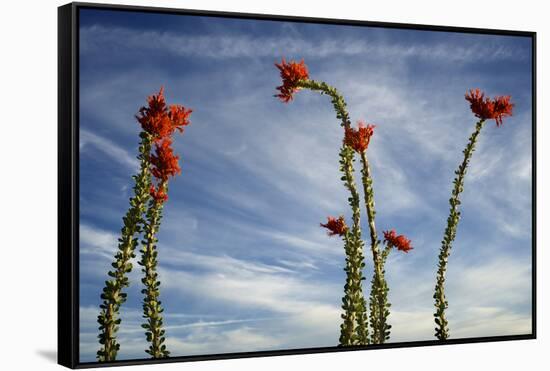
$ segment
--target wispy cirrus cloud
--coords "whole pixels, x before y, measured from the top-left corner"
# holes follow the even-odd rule
[[[337,56],[352,57],[366,56],[378,58],[419,58],[437,60],[449,60],[455,62],[490,61],[499,60],[522,59],[526,58],[526,50],[520,50],[482,41],[466,46],[440,42],[436,44],[408,43],[396,43],[390,44],[383,42],[362,40],[355,37],[344,37],[314,40],[306,38],[296,32],[291,36],[282,34],[277,36],[252,36],[247,34],[227,35],[190,35],[167,31],[137,30],[129,28],[94,25],[81,28],[81,52],[90,53],[107,48],[115,50],[118,46],[138,50],[149,49],[184,57],[202,57],[218,59],[231,58],[246,58],[269,57],[279,58],[282,54],[293,55],[300,55],[307,58],[328,58]],[[336,34],[341,30],[335,30]]]
[[[133,170],[137,170],[139,166],[137,159],[126,150],[116,143],[110,140],[85,129],[80,129],[80,137],[79,144],[81,153],[86,153],[88,149],[87,146],[95,146],[100,152],[109,157],[109,160],[117,162]]]
[[[336,336],[341,310],[337,304],[340,293],[340,285],[306,275],[300,270],[289,270],[226,256],[209,256],[181,251],[163,244],[159,247],[161,256],[170,256],[170,264],[164,264],[160,272],[164,296],[183,297],[185,301],[225,309],[205,314],[189,309],[183,313],[167,311],[165,320],[169,343],[186,354],[239,351],[253,339],[265,339],[250,348],[251,350],[282,349],[292,347],[331,346],[330,336]],[[522,311],[510,311],[508,305],[529,306],[530,271],[526,263],[505,258],[499,258],[473,266],[461,260],[455,262],[449,276],[448,298],[453,303],[447,314],[457,330],[452,337],[492,336],[530,333],[531,317]],[[414,264],[396,264],[390,261],[387,274],[391,286],[390,299],[393,308],[390,320],[393,327],[392,341],[429,340],[433,338],[433,318],[430,273],[413,278]],[[133,310],[125,310],[120,335],[125,345],[123,352],[125,357],[139,356],[146,343],[134,335],[141,332],[141,312]],[[84,307],[81,311],[84,332],[82,348],[89,352],[94,342],[96,308]],[[88,226],[86,236],[95,236],[94,240],[107,243],[112,237],[111,233]],[[233,343],[221,346],[215,333],[226,339],[234,336]],[[289,337],[290,329],[301,329],[295,336]],[[99,256],[104,256],[100,246],[94,252]],[[253,315],[255,310],[262,310],[263,315]],[[391,260],[400,259],[399,255],[391,255]],[[506,277],[498,274],[503,271],[507,272]]]

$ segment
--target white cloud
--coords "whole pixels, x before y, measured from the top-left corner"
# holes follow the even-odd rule
[[[191,273],[181,270],[169,270],[165,268],[158,270],[165,289],[174,290],[190,297],[201,303],[213,301],[228,306],[232,306],[236,309],[242,308],[267,310],[276,313],[289,314],[300,313],[324,304],[328,299],[329,303],[332,298],[338,298],[340,286],[331,284],[301,279],[297,277],[281,274],[271,274],[259,273],[234,267],[226,268],[222,266],[220,270],[206,273]]]
[[[172,337],[166,339],[166,344],[173,354],[183,354],[187,355],[210,354],[236,352],[243,352],[273,349],[281,348],[281,341],[270,335],[252,328],[244,326],[236,329],[217,331],[207,328],[198,328],[182,339]]]
[[[185,267],[198,267],[202,269],[213,271],[223,271],[227,273],[235,273],[243,271],[254,273],[274,274],[281,273],[291,273],[292,271],[283,267],[255,262],[251,262],[233,258],[227,255],[213,256],[198,254],[176,249],[163,247],[163,254],[170,257],[170,264]]]
[[[456,318],[451,333],[452,338],[467,338],[493,336],[516,335],[532,334],[532,320],[530,315],[523,314],[511,313],[500,307],[471,307],[464,310],[465,314],[460,318]],[[449,320],[454,320],[450,316]]]
[[[314,263],[306,261],[293,261],[282,259],[278,259],[277,261],[281,264],[288,267],[298,269],[308,269],[319,270],[319,269]]]
[[[342,249],[343,243],[339,238],[328,239],[325,233],[320,229],[307,235],[307,233],[303,233],[302,236],[271,230],[264,229],[256,231],[258,233],[282,243],[287,246],[299,249],[307,250],[317,256],[317,258],[322,258],[322,255],[343,255]],[[325,241],[320,241],[319,236],[323,237]]]
[[[225,308],[223,315],[205,320],[202,313],[166,313],[167,343],[174,354],[182,355],[335,345],[329,339],[337,339],[341,310],[336,304],[341,294],[341,287],[328,282],[318,281],[281,267],[224,256],[209,256],[181,251],[161,246],[162,255],[169,256],[172,268],[160,267],[160,278],[164,295],[176,295],[196,304]],[[510,306],[525,306],[530,302],[530,272],[526,262],[500,258],[473,266],[456,258],[448,275],[447,294],[451,304],[448,313],[453,338],[461,338],[526,333],[530,331],[530,312],[510,310]],[[410,277],[413,264],[399,264],[400,270],[393,264],[387,268],[391,285],[390,300],[393,304],[390,321],[393,327],[391,341],[432,340],[433,336],[432,284],[429,272],[418,277]],[[140,356],[146,344],[133,334],[140,333],[141,312],[130,309],[125,311],[120,336],[125,345],[121,357]],[[97,346],[94,342],[96,308],[81,308],[82,327],[85,332],[81,348],[88,356]],[[267,317],[231,318],[231,314],[244,310],[267,310],[271,315]],[[86,226],[86,236],[94,236],[96,244],[108,243],[113,237]],[[406,281],[405,286],[397,284]]]
[[[169,257],[166,264],[160,266],[159,273],[164,289],[172,289],[194,294],[198,298],[206,296],[211,300],[219,300],[238,305],[253,305],[276,312],[285,313],[293,313],[322,304],[330,294],[339,291],[339,286],[333,284],[316,282],[310,282],[301,277],[301,271],[281,266],[237,259],[227,255],[212,256],[194,253],[180,249],[173,248],[163,244],[158,247],[161,255]],[[81,228],[81,244],[94,261],[93,256],[99,256],[104,258],[111,259],[116,247],[116,237],[111,233],[84,224]],[[199,269],[198,272],[190,273],[191,268]],[[319,290],[318,284],[322,284],[323,290]]]
[[[88,53],[107,48],[118,48],[122,47],[142,51],[146,49],[159,50],[181,56],[205,57],[218,59],[229,58],[280,57],[283,52],[292,55],[314,58],[365,56],[386,59],[406,58],[415,57],[433,60],[460,62],[524,59],[526,53],[497,44],[479,41],[471,45],[458,45],[454,43],[440,42],[434,45],[422,43],[390,45],[384,42],[341,37],[316,41],[300,37],[301,35],[269,37],[242,35],[199,35],[183,35],[170,32],[148,31],[138,31],[127,28],[93,25],[81,28],[81,52]]]
[[[138,160],[127,152],[127,151],[114,142],[108,139],[91,132],[85,129],[80,129],[80,152],[84,153],[88,150],[87,146],[93,146],[112,160],[130,168],[133,170],[137,170],[139,166]]]
[[[118,244],[118,237],[114,234],[110,232],[95,228],[87,224],[80,224],[80,252],[84,254],[90,254],[111,260]]]
[[[455,307],[449,311],[461,311],[460,307],[487,306],[506,306],[529,305],[531,300],[531,271],[530,262],[526,259],[521,259],[497,256],[489,260],[473,264],[465,262],[460,259],[452,262],[453,266],[449,267],[447,288],[450,305]],[[454,258],[461,258],[466,254],[462,254]],[[459,300],[459,305],[453,302]]]

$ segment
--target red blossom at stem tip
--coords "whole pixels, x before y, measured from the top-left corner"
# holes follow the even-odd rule
[[[390,231],[383,231],[384,236],[384,240],[391,246],[396,247],[397,249],[406,253],[414,248],[411,245],[411,240],[407,239],[404,235],[398,235],[394,229]]]
[[[326,224],[320,223],[320,226],[325,228],[328,230],[327,233],[330,236],[338,235],[339,236],[343,236],[347,233],[348,229],[343,216],[341,216],[337,218],[329,216],[328,218],[327,216],[327,222]]]
[[[298,84],[300,80],[305,80],[309,79],[308,69],[303,60],[299,62],[291,61],[287,63],[283,57],[281,64],[275,63],[275,66],[279,69],[281,78],[283,83],[282,85],[276,88],[280,93],[276,95],[280,100],[286,103],[290,102],[293,98],[293,94],[299,90]]]
[[[192,109],[187,109],[181,105],[178,104],[174,104],[169,107],[168,117],[169,116],[173,128],[176,129],[181,133],[183,133],[183,127],[190,124],[189,117],[192,112]]]
[[[493,99],[491,99],[478,89],[471,90],[465,95],[465,99],[470,103],[470,107],[475,116],[483,120],[494,119],[498,128],[503,122],[503,117],[512,116],[512,111],[514,104],[510,103],[511,96],[497,96]]]
[[[151,185],[150,190],[150,194],[156,203],[163,203],[167,201],[168,200],[168,196],[162,186],[157,187],[156,189],[154,185]]]
[[[162,181],[166,182],[169,177],[182,173],[178,163],[179,157],[175,155],[171,146],[172,142],[171,138],[165,138],[162,142],[155,145],[155,153],[151,157],[152,171],[153,176]]]
[[[371,138],[374,132],[375,125],[371,124],[367,125],[362,121],[358,121],[358,130],[351,127],[345,127],[345,136],[344,140],[345,144],[353,148],[356,152],[361,153],[367,150]]]
[[[183,127],[190,124],[189,117],[192,111],[180,105],[173,105],[167,106],[164,94],[164,89],[162,86],[157,95],[152,95],[147,98],[148,103],[147,107],[141,107],[138,113],[135,117],[142,127],[142,129],[151,135],[155,141],[159,141],[172,135],[176,129],[183,133]]]

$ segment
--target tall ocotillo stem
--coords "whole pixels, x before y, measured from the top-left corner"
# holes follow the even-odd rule
[[[346,273],[346,281],[344,291],[344,296],[342,299],[342,307],[345,312],[340,315],[343,321],[340,327],[340,334],[339,341],[341,345],[352,345],[356,335],[357,321],[356,314],[354,310],[354,300],[353,300],[355,288],[353,276],[352,272],[354,263],[350,257],[353,256],[352,245],[350,242],[350,234],[347,230],[344,237],[344,247],[346,254],[346,265],[344,269]]]
[[[450,335],[448,323],[445,312],[448,307],[448,303],[445,296],[445,276],[449,257],[453,242],[456,236],[457,227],[460,219],[460,213],[459,209],[460,201],[459,197],[463,190],[466,171],[476,145],[477,140],[486,120],[491,119],[495,120],[497,127],[500,127],[503,123],[503,118],[512,115],[513,105],[510,101],[511,96],[498,96],[493,99],[491,99],[478,89],[468,91],[464,98],[470,103],[470,108],[474,114],[479,120],[476,124],[474,132],[470,136],[467,146],[463,151],[464,157],[462,162],[455,172],[456,176],[453,182],[454,186],[449,200],[450,206],[450,211],[440,251],[434,296],[436,309],[434,314],[436,326],[435,331],[435,336],[440,340],[444,340],[448,339]]]
[[[362,168],[361,172],[362,176],[363,188],[365,196],[365,203],[368,219],[369,230],[370,232],[371,246],[375,267],[379,265],[380,259],[379,248],[378,246],[380,241],[378,240],[375,222],[375,213],[376,215],[374,198],[373,183],[369,164],[365,150],[359,155],[361,156]]]
[[[382,343],[389,339],[389,331],[392,326],[387,324],[387,318],[389,315],[389,309],[390,305],[387,300],[388,285],[385,279],[385,263],[388,256],[393,247],[406,253],[413,249],[411,242],[405,235],[398,235],[394,230],[383,232],[386,245],[386,247],[378,254],[380,270],[380,281],[375,283],[376,275],[373,279],[373,290],[371,290],[371,303],[374,311],[381,310],[377,319],[380,322],[374,322],[373,327],[378,330],[374,336],[373,334],[373,342]],[[375,290],[375,284],[378,291],[377,293]]]
[[[170,352],[166,349],[163,325],[162,314],[163,310],[159,296],[160,281],[158,280],[157,265],[158,250],[156,245],[157,241],[156,235],[159,229],[162,215],[163,204],[168,200],[167,189],[169,178],[181,173],[178,161],[179,157],[174,154],[171,137],[167,137],[155,145],[155,153],[151,156],[152,174],[157,180],[157,188],[153,183],[150,189],[151,199],[147,212],[144,227],[144,234],[141,253],[142,257],[140,262],[144,275],[142,282],[146,287],[141,291],[144,295],[143,304],[143,316],[147,321],[141,326],[146,330],[145,335],[150,345],[146,352],[154,358],[164,358],[169,356]]]
[[[361,238],[359,196],[354,178],[354,151],[344,143],[340,151],[340,168],[343,174],[341,179],[350,193],[348,200],[352,211],[353,227],[347,233],[345,239],[346,265],[345,271],[347,275],[343,303],[344,312],[342,316],[344,322],[341,327],[340,345],[344,346],[368,344],[368,321],[366,303],[362,291],[362,270],[364,266],[363,245]],[[309,79],[308,71],[303,61],[298,63],[293,61],[288,63],[283,59],[281,63],[275,65],[279,69],[283,84],[276,89],[280,92],[275,96],[285,103],[290,102],[297,91],[301,89],[308,89],[330,96],[337,118],[341,121],[341,125],[344,129],[350,127],[350,121],[345,102],[341,94],[334,88],[324,82],[319,82]]]
[[[362,179],[371,243],[374,270],[369,304],[370,312],[371,337],[370,341],[373,343],[383,343],[389,336],[389,325],[387,325],[387,317],[389,314],[387,299],[387,294],[388,288],[384,277],[383,262],[380,252],[375,222],[375,208],[373,184],[370,168],[366,152],[368,148],[371,138],[374,133],[374,125],[365,125],[365,123],[360,121],[357,130],[348,126],[345,130],[345,136],[344,140],[345,144],[352,148],[360,155],[362,166]]]
[[[126,301],[127,294],[123,292],[124,288],[129,286],[127,275],[132,269],[131,259],[135,257],[135,249],[138,243],[136,236],[141,230],[140,225],[149,195],[150,177],[150,155],[152,139],[151,135],[145,132],[140,132],[141,141],[139,148],[140,172],[133,177],[135,182],[134,189],[134,195],[130,200],[130,207],[123,219],[123,225],[116,255],[111,267],[115,269],[108,272],[111,279],[106,281],[101,296],[102,302],[98,319],[100,333],[98,336],[101,346],[97,353],[97,358],[99,362],[115,361],[120,345],[116,340],[116,335],[121,321],[118,317],[121,305]]]
[[[130,284],[127,275],[133,268],[130,260],[135,257],[135,249],[138,243],[137,235],[141,233],[141,225],[151,225],[143,221],[143,216],[150,194],[156,200],[162,199],[163,203],[166,199],[166,194],[161,192],[152,192],[151,187],[151,174],[158,178],[160,173],[167,177],[179,171],[177,157],[172,154],[170,146],[172,134],[177,130],[183,133],[183,127],[189,124],[188,118],[192,111],[187,109],[180,105],[166,105],[162,87],[157,95],[152,95],[147,98],[148,105],[140,108],[136,118],[143,130],[140,134],[141,141],[139,148],[140,172],[135,177],[134,195],[130,200],[130,208],[123,219],[124,225],[122,229],[115,260],[112,264],[114,270],[107,272],[112,279],[105,282],[105,286],[101,295],[102,302],[98,319],[100,348],[97,353],[98,362],[115,361],[120,345],[116,340],[116,333],[121,322],[118,316],[120,307],[126,300],[126,294],[122,290]],[[151,147],[154,142],[157,147],[156,156],[151,156]],[[155,282],[155,289],[158,294],[158,282]],[[156,253],[149,254],[156,259]],[[151,266],[156,268],[156,260]],[[159,152],[160,146],[164,153]],[[146,214],[150,216],[150,209]]]
[[[453,182],[454,186],[452,192],[451,198],[449,199],[450,211],[445,230],[440,251],[439,258],[434,297],[436,310],[434,315],[436,324],[435,335],[439,340],[446,340],[449,336],[448,322],[444,311],[449,307],[445,295],[444,287],[447,264],[453,242],[456,236],[457,227],[460,219],[460,213],[459,209],[460,201],[459,197],[463,190],[465,175],[479,135],[484,125],[485,121],[483,119],[477,122],[474,132],[470,136],[467,146],[463,151],[464,157],[462,162],[455,172],[456,176]]]
[[[346,269],[347,278],[345,288],[345,294],[342,300],[344,312],[342,315],[344,322],[348,321],[355,322],[356,326],[355,330],[350,337],[348,333],[341,331],[340,344],[345,345],[362,345],[367,344],[368,334],[368,321],[366,303],[362,289],[363,274],[362,272],[365,265],[363,253],[363,242],[361,237],[360,218],[360,197],[354,179],[354,170],[353,168],[354,156],[353,150],[347,146],[343,146],[340,152],[340,168],[343,174],[342,180],[350,193],[349,204],[352,210],[353,225],[346,237]],[[342,324],[342,330],[344,330],[344,324]]]
[[[145,336],[150,345],[145,351],[154,358],[161,358],[168,357],[169,353],[164,344],[164,334],[162,314],[163,310],[159,297],[160,283],[157,272],[158,257],[156,233],[159,229],[163,205],[167,200],[167,179],[181,173],[178,161],[179,157],[174,154],[172,146],[172,136],[176,130],[183,134],[184,127],[190,124],[189,117],[193,111],[177,104],[167,105],[162,87],[158,94],[148,97],[148,106],[140,109],[136,118],[145,130],[154,135],[155,141],[155,153],[150,157],[151,173],[156,179],[157,187],[152,183],[149,191],[152,198],[147,211],[143,227],[144,233],[142,244],[140,264],[143,268],[144,276],[141,281],[146,287],[141,291],[144,295],[143,304],[143,316],[146,320],[142,326],[145,330]]]
[[[143,307],[144,317],[147,322],[141,325],[146,331],[146,338],[150,345],[149,349],[145,351],[154,358],[164,358],[169,356],[170,352],[166,349],[163,325],[163,320],[162,315],[163,309],[159,299],[160,293],[159,291],[160,283],[156,269],[158,262],[157,240],[156,235],[159,229],[162,216],[163,203],[167,198],[167,186],[166,182],[162,182],[159,186],[158,191],[151,187],[151,191],[152,197],[149,204],[143,229],[144,234],[144,238],[142,242],[141,259],[139,263],[143,268],[141,269],[145,276],[141,280],[145,287],[141,292],[144,294]]]
[[[345,240],[346,262],[346,270],[347,277],[342,307],[345,311],[342,315],[344,322],[341,327],[340,344],[344,346],[355,345],[365,345],[369,343],[368,328],[368,318],[367,307],[362,288],[364,262],[363,243],[361,236],[360,215],[360,196],[356,186],[353,165],[355,158],[354,150],[344,142],[340,151],[340,169],[343,174],[341,179],[351,195],[348,199],[352,214],[353,225]],[[349,129],[351,125],[344,98],[335,88],[325,83],[312,80],[300,80],[298,87],[312,90],[331,97],[331,102],[344,130]],[[355,321],[355,329],[351,332],[349,325]]]
[[[346,260],[346,265],[344,269],[346,273],[346,283],[344,289],[343,306],[344,312],[342,315],[343,322],[340,327],[341,328],[340,345],[358,345],[362,344],[363,336],[368,338],[368,333],[364,334],[360,333],[357,324],[362,318],[358,316],[362,313],[357,311],[357,304],[361,305],[362,294],[357,279],[360,273],[357,267],[362,265],[357,260],[361,256],[353,250],[354,244],[349,241],[353,238],[352,233],[346,224],[343,215],[338,218],[329,216],[326,224],[321,223],[321,226],[328,229],[328,235],[333,236],[337,235],[343,237],[345,242]]]
[[[384,264],[385,260],[380,252],[379,245],[375,223],[375,207],[373,186],[373,182],[367,157],[365,151],[361,152],[362,170],[362,177],[365,199],[365,205],[367,211],[371,242],[371,248],[373,260],[374,271],[371,286],[370,303],[371,317],[370,319],[372,331],[371,336],[371,342],[377,344],[383,343],[389,338],[391,325],[386,322],[389,315],[389,310],[390,304],[388,303],[387,294],[389,290],[384,274]]]

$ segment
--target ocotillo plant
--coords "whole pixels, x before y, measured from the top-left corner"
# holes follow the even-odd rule
[[[329,235],[339,235],[344,238],[346,257],[346,283],[344,288],[343,309],[340,342],[341,346],[362,345],[373,343],[382,343],[389,338],[389,326],[386,321],[389,314],[387,295],[388,289],[384,274],[384,262],[392,246],[388,247],[381,255],[375,224],[375,217],[373,183],[366,152],[375,126],[359,123],[358,129],[352,128],[345,101],[342,95],[333,87],[324,82],[318,82],[310,79],[307,68],[303,61],[299,62],[292,61],[288,63],[283,59],[281,63],[274,64],[279,69],[283,84],[276,89],[280,92],[275,96],[285,103],[292,101],[295,93],[301,89],[309,89],[331,97],[331,101],[345,134],[340,154],[340,170],[343,174],[341,179],[350,193],[348,200],[352,211],[353,224],[351,230],[346,227],[343,216],[338,219],[329,216],[327,224],[320,224],[329,230]],[[372,334],[369,338],[369,321],[366,302],[362,287],[364,262],[363,249],[364,244],[361,238],[359,194],[354,180],[354,170],[355,152],[360,154],[362,165],[362,179],[369,226],[374,267],[370,302]]]
[[[346,270],[347,277],[342,307],[344,311],[342,315],[343,322],[341,326],[340,345],[344,346],[369,344],[367,310],[362,288],[364,262],[363,249],[363,242],[361,238],[360,213],[360,198],[354,178],[354,149],[344,142],[340,151],[340,170],[343,175],[341,179],[351,195],[348,200],[352,213],[353,224],[350,231],[345,234]],[[345,101],[342,95],[333,87],[324,82],[319,82],[309,79],[308,71],[303,60],[299,63],[292,61],[288,63],[283,59],[281,63],[274,64],[279,69],[283,84],[276,89],[280,92],[275,96],[285,103],[290,102],[297,91],[304,88],[312,90],[331,97],[331,101],[336,113],[336,117],[341,121],[341,125],[345,130],[350,129],[351,124]]]
[[[146,123],[153,121],[163,122],[169,127],[175,128],[166,132],[164,137],[155,143],[155,152],[150,159],[152,175],[155,177],[157,185],[151,183],[149,207],[143,220],[143,237],[140,263],[144,276],[141,280],[145,287],[142,291],[144,295],[143,304],[143,316],[146,321],[142,326],[145,330],[146,339],[150,344],[149,349],[144,350],[154,358],[164,358],[169,356],[170,352],[166,349],[162,316],[163,308],[159,299],[160,293],[160,283],[157,272],[158,256],[156,235],[160,227],[163,205],[168,199],[168,182],[169,178],[181,173],[178,162],[179,157],[174,154],[172,146],[172,135],[176,129],[183,134],[183,127],[189,125],[189,117],[192,111],[178,105],[171,105],[169,108],[163,100],[153,111],[143,107],[137,119]]]
[[[465,96],[466,100],[470,103],[470,107],[475,116],[479,119],[475,126],[475,130],[471,135],[465,149],[463,151],[464,158],[455,173],[456,177],[453,181],[454,186],[449,200],[450,206],[450,211],[440,250],[434,297],[436,310],[434,314],[436,326],[435,331],[435,336],[440,340],[445,340],[449,338],[450,334],[445,311],[448,307],[448,303],[445,296],[445,277],[449,255],[455,238],[460,217],[459,205],[461,204],[460,195],[464,189],[464,180],[468,166],[475,148],[478,137],[486,121],[490,119],[494,119],[498,128],[502,125],[504,117],[512,115],[512,111],[513,105],[510,101],[510,96],[498,96],[493,99],[487,97],[479,89],[471,90]]]
[[[172,142],[171,138],[165,138],[160,144],[156,144],[155,154],[151,156],[152,172],[157,181],[157,185],[151,185],[150,190],[151,198],[144,222],[140,265],[144,274],[142,282],[146,287],[141,291],[144,295],[143,306],[143,317],[147,320],[142,326],[146,331],[146,338],[150,345],[146,352],[154,358],[164,358],[169,356],[170,352],[166,349],[163,325],[162,314],[163,310],[159,296],[160,283],[156,269],[158,262],[157,240],[156,235],[160,227],[163,205],[168,199],[167,190],[169,177],[181,173],[178,162],[178,156],[175,156],[171,147]]]
[[[371,242],[371,249],[373,260],[374,273],[371,282],[371,289],[369,301],[371,334],[370,342],[377,344],[384,343],[389,336],[389,331],[391,327],[387,322],[389,314],[389,304],[387,299],[388,287],[383,273],[382,260],[379,247],[379,242],[375,222],[375,208],[373,182],[366,152],[371,138],[374,133],[374,125],[367,125],[360,121],[357,130],[348,126],[345,130],[345,135],[344,142],[359,154],[361,159],[362,167],[361,171],[364,195]]]
[[[116,335],[121,321],[119,317],[120,306],[126,301],[127,294],[122,290],[130,285],[127,275],[133,268],[131,261],[135,256],[135,249],[138,243],[138,236],[142,231],[142,225],[147,224],[143,217],[150,197],[151,179],[151,149],[153,144],[159,143],[170,137],[176,130],[182,131],[184,126],[188,124],[188,117],[191,111],[179,105],[173,105],[167,108],[162,87],[158,94],[147,97],[148,106],[140,109],[136,118],[141,126],[139,151],[140,169],[138,174],[133,177],[135,184],[133,188],[134,194],[130,201],[130,207],[123,219],[123,225],[116,255],[112,265],[113,269],[107,273],[112,278],[106,281],[101,296],[102,302],[98,319],[100,348],[97,353],[98,362],[114,361],[121,346],[116,339]]]
[[[340,345],[345,346],[367,344],[369,340],[366,302],[362,290],[364,260],[363,253],[363,242],[361,238],[360,213],[360,198],[354,178],[354,150],[343,142],[340,152],[340,169],[343,175],[341,179],[350,193],[349,202],[352,212],[353,223],[351,229],[345,234],[346,270],[347,277],[342,307],[344,311],[342,315],[343,323],[341,327]],[[292,61],[288,63],[283,59],[280,64],[275,64],[279,70],[283,84],[276,89],[280,92],[275,96],[285,103],[290,102],[297,91],[304,88],[330,96],[332,104],[336,112],[336,117],[341,121],[341,125],[344,129],[350,127],[350,121],[345,102],[343,98],[336,89],[323,82],[319,82],[309,79],[308,70],[303,60],[299,62]]]

